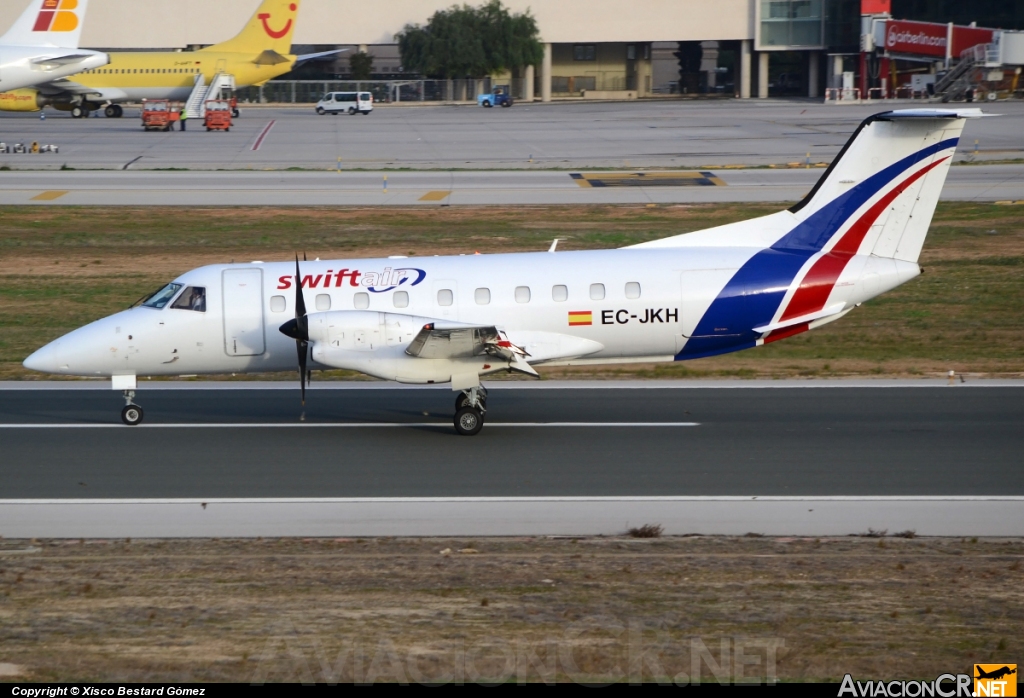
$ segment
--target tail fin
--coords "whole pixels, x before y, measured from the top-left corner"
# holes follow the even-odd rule
[[[0,39],[0,44],[24,46],[49,45],[64,48],[77,49],[88,2],[88,0],[31,0],[28,6],[7,32]]]
[[[248,22],[239,34],[228,41],[208,47],[208,50],[258,54],[268,50],[284,55],[290,54],[293,34],[301,0],[263,0]]]
[[[837,254],[865,254],[911,262],[917,261],[966,118],[984,116],[979,109],[946,110],[916,109],[885,112],[870,117],[863,122],[805,199],[789,209],[799,224],[772,246],[778,249],[801,251],[830,251]]]

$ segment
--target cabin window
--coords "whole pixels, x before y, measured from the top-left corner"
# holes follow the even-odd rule
[[[170,283],[157,291],[147,298],[142,304],[143,306],[161,309],[165,307],[168,303],[182,287],[182,284]]]
[[[270,310],[273,312],[284,312],[286,309],[286,297],[279,295],[271,296],[270,303]]]
[[[200,312],[205,312],[206,308],[206,296],[205,287],[186,287],[184,291],[180,294],[171,307],[175,309],[179,309],[190,310]]]
[[[354,305],[355,309],[361,310],[369,308],[369,297],[368,293],[364,292],[359,292],[354,295]]]
[[[490,302],[491,296],[489,288],[477,288],[474,294],[474,298],[477,305],[488,305]]]
[[[518,286],[515,290],[515,299],[517,303],[528,303],[531,298],[531,292],[529,286]]]
[[[318,294],[315,298],[315,307],[317,311],[328,311],[331,307],[331,298],[329,294]]]
[[[590,300],[603,300],[605,297],[605,289],[604,284],[599,283],[595,283],[590,285]]]
[[[408,292],[404,291],[398,291],[393,294],[393,301],[394,307],[399,308],[404,308],[408,307],[409,303],[409,297]]]
[[[557,302],[562,302],[567,300],[568,296],[567,286],[563,285],[556,285],[552,287],[552,299]]]
[[[639,282],[627,282],[625,286],[625,294],[627,299],[636,299],[640,298],[641,292],[641,288]]]
[[[449,306],[453,305],[453,291],[449,289],[440,289],[437,293],[437,303],[441,306]]]

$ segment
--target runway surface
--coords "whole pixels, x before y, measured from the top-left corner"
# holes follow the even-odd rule
[[[899,387],[843,387],[832,382],[818,387],[605,387],[590,382],[580,387],[514,383],[494,385],[489,401],[488,423],[479,437],[457,437],[452,429],[453,393],[446,389],[323,387],[311,391],[302,423],[297,388],[205,389],[193,386],[151,390],[142,385],[137,400],[146,410],[146,424],[133,428],[119,425],[120,395],[108,390],[5,390],[0,401],[1,499],[188,498],[730,496],[1024,496],[1024,483],[1019,476],[1024,420],[1024,384]]]
[[[823,168],[779,170],[761,169],[672,172],[465,171],[459,172],[340,172],[0,172],[0,205],[155,205],[222,206],[226,205],[387,206],[644,204],[679,204],[741,202],[785,202],[801,200],[821,175]],[[1024,165],[974,165],[952,167],[942,193],[942,200],[1024,202]]]
[[[148,169],[167,168],[248,170],[300,168],[315,169],[500,169],[681,167],[701,169],[725,165],[759,165],[831,161],[864,117],[890,109],[943,106],[911,102],[855,106],[828,106],[808,100],[645,101],[625,103],[584,103],[518,104],[510,109],[485,109],[466,106],[379,107],[370,115],[317,116],[312,109],[245,108],[230,132],[206,133],[196,122],[185,132],[143,132],[135,108],[119,119],[95,118],[76,120],[48,109],[45,122],[33,114],[0,114],[0,142],[57,144],[58,154],[0,154],[0,164],[16,169]],[[985,111],[1005,115],[1000,118],[972,120],[965,128],[956,160],[1017,159],[1024,157],[1018,124],[1024,113],[1024,103],[1015,101],[981,105]],[[976,105],[945,105],[960,109]]]

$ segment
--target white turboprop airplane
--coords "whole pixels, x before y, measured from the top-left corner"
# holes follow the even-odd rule
[[[109,62],[108,55],[101,52],[79,49],[78,45],[88,0],[31,0],[27,8],[0,40],[0,92],[21,89],[103,66]]]
[[[458,394],[454,423],[458,434],[476,434],[483,425],[487,399],[479,377],[504,370],[537,376],[534,366],[685,360],[756,347],[830,323],[866,301],[921,274],[917,261],[966,117],[982,116],[978,109],[947,110],[919,109],[879,113],[865,120],[804,200],[787,210],[763,217],[614,250],[509,254],[323,261],[213,265],[189,271],[130,309],[92,323],[46,345],[23,361],[26,368],[57,374],[112,377],[112,388],[125,391],[124,423],[140,424],[144,411],[134,403],[137,376],[286,371],[298,364],[303,401],[309,369],[342,368],[404,383],[449,383]]]

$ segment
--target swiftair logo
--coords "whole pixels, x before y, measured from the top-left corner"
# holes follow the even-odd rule
[[[974,664],[974,686],[973,697],[1013,697],[1017,696],[1016,664]]]

